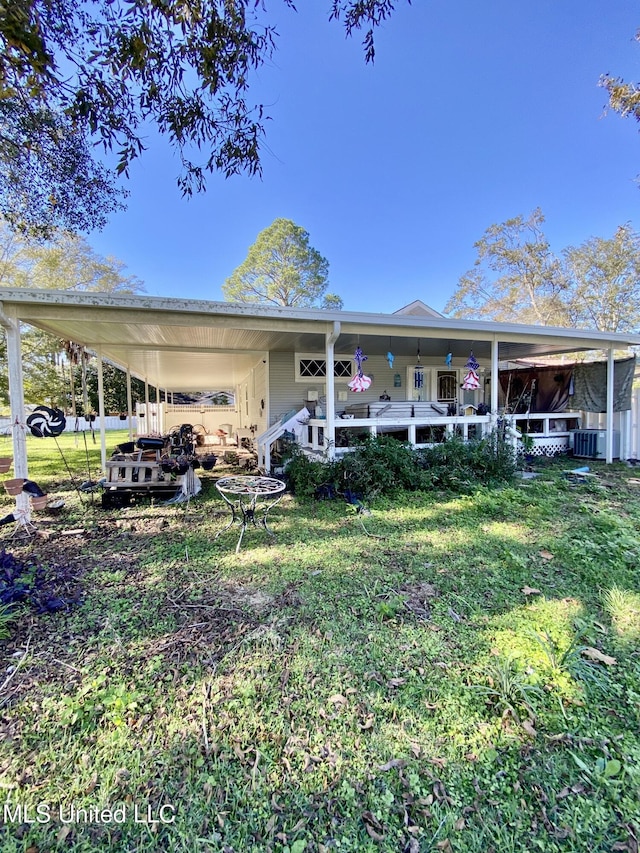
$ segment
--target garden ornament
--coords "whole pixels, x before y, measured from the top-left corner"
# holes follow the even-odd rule
[[[26,423],[35,437],[54,437],[59,435],[63,432],[66,425],[66,419],[63,412],[59,409],[55,409],[44,406],[38,406],[30,416],[26,419]]]
[[[463,380],[462,385],[463,390],[477,390],[480,386],[480,382],[478,374],[479,364],[471,350],[470,356],[465,365],[467,372]]]
[[[354,358],[357,366],[357,370],[356,374],[348,384],[348,387],[354,392],[361,392],[366,390],[370,387],[372,379],[364,374],[362,368],[362,363],[367,360],[367,356],[364,355],[360,347],[358,346],[355,351]]]

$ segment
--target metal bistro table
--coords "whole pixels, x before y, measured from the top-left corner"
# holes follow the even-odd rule
[[[216,488],[231,510],[232,518],[223,530],[219,531],[215,538],[226,532],[236,521],[240,526],[240,535],[235,552],[239,553],[244,533],[250,523],[256,528],[259,523],[270,537],[274,537],[274,533],[269,528],[267,522],[267,514],[283,497],[286,485],[283,481],[274,478],[262,476],[241,475],[221,478],[215,484]]]

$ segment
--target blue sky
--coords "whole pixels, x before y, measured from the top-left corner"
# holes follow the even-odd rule
[[[327,22],[330,0],[300,3],[296,14],[277,0],[270,0],[269,20],[276,23],[281,37],[275,59],[257,73],[249,97],[266,105],[268,116],[262,178],[211,176],[206,194],[183,200],[175,183],[179,163],[163,139],[149,136],[147,152],[131,170],[128,211],[115,215],[103,232],[89,235],[89,242],[102,254],[116,256],[145,283],[147,294],[220,300],[222,283],[244,259],[257,234],[279,216],[291,219],[309,231],[311,244],[330,261],[330,290],[342,296],[345,310],[392,311],[418,297],[440,311],[475,258],[474,244],[489,225],[540,207],[546,218],[545,230],[555,252],[593,236],[608,237],[624,222],[638,228],[640,141],[637,122],[606,112],[606,92],[597,85],[602,72],[640,80],[640,46],[633,39],[640,22],[636,3],[614,0],[607,4],[593,0],[489,0],[415,0],[411,7],[400,0],[394,16],[378,30],[375,65],[365,65],[359,37],[347,40],[339,24]]]

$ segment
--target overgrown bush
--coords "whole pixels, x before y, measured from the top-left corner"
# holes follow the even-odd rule
[[[452,437],[439,444],[415,451],[417,464],[424,469],[426,477],[432,486],[458,492],[468,491],[477,485],[508,481],[513,477],[516,469],[516,457],[511,445],[507,443],[501,435],[493,433],[485,437],[465,442],[459,437]]]
[[[285,468],[285,476],[290,489],[296,495],[303,498],[320,497],[323,489],[326,493],[326,497],[334,496],[341,478],[340,463],[336,461],[325,461],[308,457],[297,445],[291,444],[287,448],[283,457]]]
[[[350,490],[368,498],[381,494],[389,495],[400,490],[414,491],[429,485],[424,479],[422,470],[416,463],[416,452],[407,442],[403,442],[391,437],[382,435],[377,437],[369,436],[360,439],[355,450],[343,456],[341,460],[342,476],[344,482]]]
[[[285,472],[291,490],[300,497],[332,497],[338,494],[350,494],[369,500],[378,495],[389,495],[400,490],[412,491],[436,488],[459,492],[469,491],[479,485],[509,481],[514,475],[516,464],[513,448],[499,434],[492,434],[481,439],[465,442],[455,436],[428,448],[416,449],[407,443],[388,436],[366,437],[360,441],[356,449],[333,461],[309,458],[295,445],[286,451]]]

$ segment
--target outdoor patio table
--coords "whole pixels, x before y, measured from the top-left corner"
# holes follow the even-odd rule
[[[240,549],[245,530],[250,523],[255,527],[261,525],[269,536],[274,536],[267,523],[267,514],[282,499],[286,485],[283,481],[270,477],[246,475],[240,475],[221,478],[215,484],[218,491],[231,510],[232,516],[228,524],[216,535],[216,539],[236,522],[240,525],[240,534],[236,549],[237,554]]]

